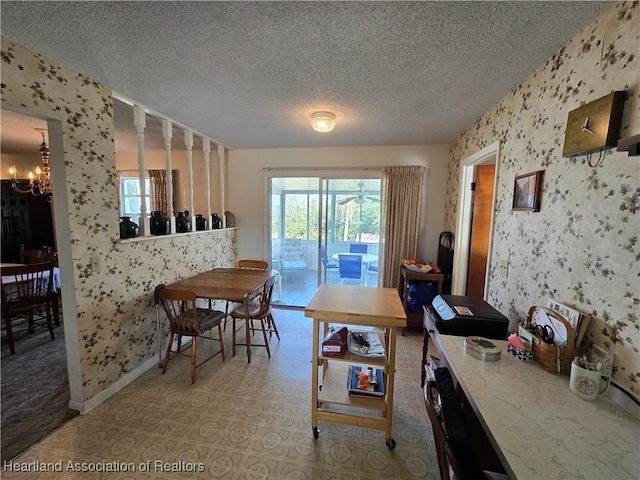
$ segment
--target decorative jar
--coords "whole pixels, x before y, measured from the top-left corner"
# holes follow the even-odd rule
[[[131,217],[123,216],[119,225],[120,231],[120,238],[122,239],[135,238],[139,236],[139,226],[135,222],[131,221]]]
[[[212,219],[211,221],[212,229],[221,229],[222,227],[222,219],[217,215],[219,214],[216,213],[212,214]]]
[[[196,214],[196,222],[195,220],[196,226],[196,230],[199,231],[207,230],[207,219],[202,216],[204,215],[200,214]]]
[[[185,233],[191,231],[191,222],[189,216],[189,211],[185,210],[184,212],[179,212],[176,219],[176,231],[179,233]]]
[[[225,226],[226,228],[230,228],[235,227],[235,219],[233,214],[229,211],[225,211]]]
[[[152,211],[150,219],[150,231],[152,235],[166,235],[170,234],[171,227],[169,218],[163,215],[162,211]]]

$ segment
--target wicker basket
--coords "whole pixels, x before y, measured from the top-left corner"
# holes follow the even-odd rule
[[[547,315],[560,321],[565,325],[567,332],[567,342],[565,346],[561,347],[554,345],[547,344],[532,331],[533,337],[533,345],[532,347],[534,359],[544,370],[561,375],[567,375],[570,373],[571,363],[574,357],[579,354],[579,349],[574,345],[575,330],[565,318],[562,314],[541,306],[533,306],[528,310],[527,320],[527,324],[531,324],[537,310],[543,310]]]

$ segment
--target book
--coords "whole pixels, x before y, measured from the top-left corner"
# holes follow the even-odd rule
[[[347,384],[350,396],[374,397],[379,398],[383,397],[385,393],[384,374],[383,369],[368,366],[350,365],[349,370]],[[369,377],[360,382],[360,375],[364,372]]]

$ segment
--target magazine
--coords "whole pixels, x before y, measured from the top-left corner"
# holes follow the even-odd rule
[[[350,365],[349,370],[347,384],[350,396],[383,397],[385,393],[384,377],[384,373],[382,369],[368,366]]]

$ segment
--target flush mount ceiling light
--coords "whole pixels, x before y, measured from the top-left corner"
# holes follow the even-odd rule
[[[334,128],[336,124],[335,119],[335,115],[329,112],[320,111],[322,112],[316,112],[312,114],[311,125],[314,130],[318,132],[324,133],[329,132]]]

